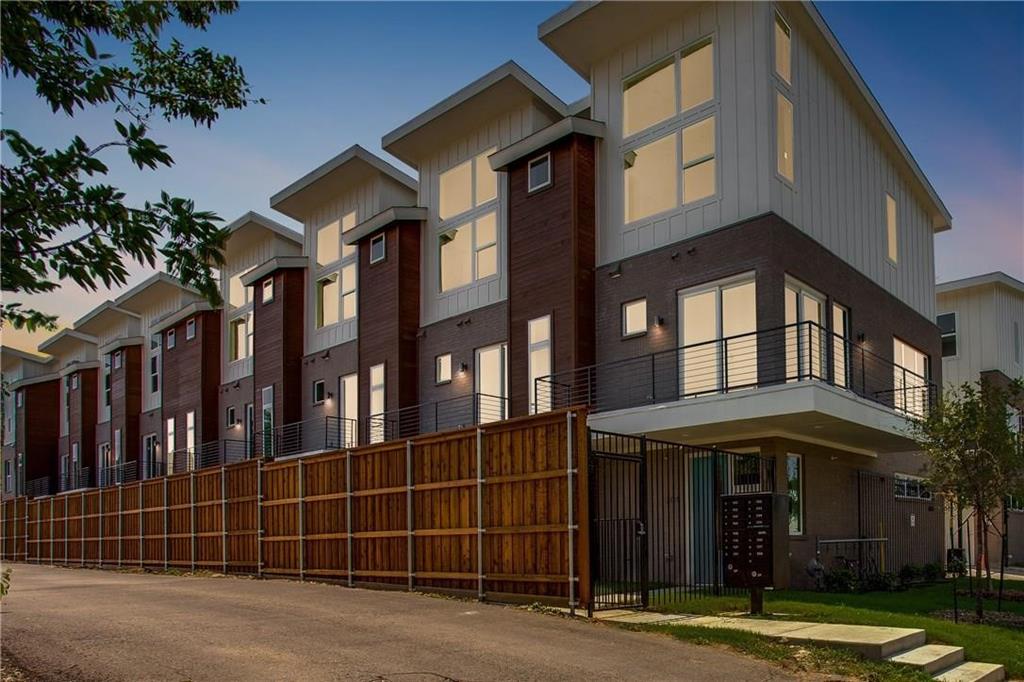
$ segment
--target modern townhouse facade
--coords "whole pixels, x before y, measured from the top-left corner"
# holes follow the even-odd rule
[[[52,358],[5,347],[0,350],[4,387],[2,432],[3,499],[36,492],[26,488],[27,481],[52,480],[57,476],[56,434],[58,427],[60,380],[53,369]]]
[[[302,236],[253,213],[234,222],[222,274],[223,310],[193,299],[149,325],[143,338],[160,340],[160,408],[141,409],[139,434],[175,454],[168,470],[204,465],[193,453],[215,440],[221,463],[229,441],[241,441],[246,455],[285,456],[382,441],[586,403],[594,429],[759,455],[772,469],[728,473],[748,489],[771,482],[790,497],[787,572],[798,582],[824,541],[873,539],[890,532],[857,492],[864,481],[884,481],[886,504],[914,546],[906,562],[942,560],[942,510],[912,481],[924,462],[903,430],[907,419],[927,411],[942,377],[941,338],[935,323],[934,234],[952,227],[950,215],[812,3],[623,3],[573,4],[539,26],[539,38],[590,85],[587,98],[566,104],[515,63],[503,64],[382,137],[381,148],[417,172],[416,179],[360,146],[351,147],[271,197],[270,207],[303,224]]]
[[[936,288],[937,300],[937,323],[941,333],[943,376],[946,388],[956,388],[966,383],[985,381],[1004,387],[1014,380],[1024,379],[1024,283],[1002,272],[993,272],[938,284]],[[1024,496],[1008,499],[1002,513],[992,520],[994,528],[988,539],[986,564],[993,568],[1001,566],[1003,553],[1002,541],[1005,533],[1008,564],[1024,565]],[[946,539],[948,546],[974,551],[977,528],[969,511],[962,511],[958,516],[951,512]],[[1010,417],[1012,425],[1019,433],[1024,433],[1024,400],[1020,400]]]

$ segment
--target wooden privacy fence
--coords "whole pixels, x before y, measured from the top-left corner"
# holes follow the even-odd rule
[[[540,600],[585,605],[589,597],[589,559],[586,476],[586,418],[582,410],[565,410],[471,428],[306,457],[269,462],[259,459],[97,490],[93,489],[40,498],[16,498],[0,504],[0,559],[82,566],[168,568],[308,578],[476,594],[479,598]]]

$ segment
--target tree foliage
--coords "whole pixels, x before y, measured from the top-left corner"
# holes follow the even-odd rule
[[[87,289],[124,285],[127,277],[126,259],[154,267],[160,255],[168,272],[201,292],[214,305],[221,302],[212,268],[223,263],[222,251],[226,235],[215,212],[198,210],[193,201],[164,192],[139,206],[128,205],[124,192],[102,180],[109,170],[101,156],[121,151],[141,171],[174,165],[169,151],[150,136],[151,118],[189,121],[196,126],[212,126],[223,110],[240,109],[254,102],[242,69],[233,57],[215,53],[205,47],[188,49],[177,39],[163,36],[171,26],[205,30],[215,16],[236,11],[237,2],[118,2],[5,2],[0,5],[0,63],[4,76],[29,78],[52,111],[72,117],[90,107],[112,107],[111,138],[94,144],[76,135],[62,148],[44,149],[11,128],[0,131],[9,151],[0,170],[2,185],[1,285],[4,292],[31,294],[56,291],[64,277]],[[53,327],[56,317],[6,301],[2,306],[2,322],[25,328]],[[95,43],[112,44],[120,55],[101,52]]]

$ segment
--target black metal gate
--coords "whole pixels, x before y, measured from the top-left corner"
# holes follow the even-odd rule
[[[634,436],[591,430],[589,434],[589,485],[592,598],[591,609],[634,608],[704,596],[744,592],[723,584],[721,497],[728,495],[759,494],[774,491],[774,461],[756,454],[737,453]]]

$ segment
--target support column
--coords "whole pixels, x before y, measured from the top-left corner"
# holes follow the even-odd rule
[[[477,556],[478,578],[478,599],[481,601],[485,600],[485,578],[484,555],[485,529],[483,515],[483,489],[485,484],[483,446],[483,439],[484,433],[483,429],[478,428],[476,432],[476,463],[477,483],[476,488],[477,496],[476,505],[477,527]]]
[[[412,456],[413,445],[411,440],[407,440],[406,445],[407,500],[407,551],[408,591],[414,590],[415,565],[414,550],[415,552],[414,531],[414,515],[413,511],[414,503],[414,494]]]
[[[257,575],[261,577],[263,565],[262,557],[263,543],[262,504],[263,499],[262,482],[262,459],[257,459],[257,488],[256,511],[257,521],[256,525],[257,533],[256,537],[257,541]]]
[[[227,518],[226,470],[222,465],[221,470],[222,526],[222,572],[227,575],[228,563],[228,543]]]
[[[298,546],[299,572],[300,580],[304,580],[304,555],[305,549],[304,526],[304,478],[303,463],[302,459],[297,459],[297,480],[298,502],[298,527],[299,535]]]
[[[196,495],[195,478],[194,470],[190,472],[190,548],[191,570],[194,574],[196,567],[196,514],[195,499]]]
[[[574,479],[576,472],[574,457],[574,412],[566,412],[567,474],[567,507],[568,525],[567,530],[569,607],[571,616],[575,616],[576,602],[575,546],[575,535],[577,528],[575,523],[574,504]]]
[[[351,450],[346,450],[346,527],[346,547],[346,553],[348,580],[348,587],[354,586],[353,561],[353,522],[352,518],[353,504],[353,493],[351,463]]]

